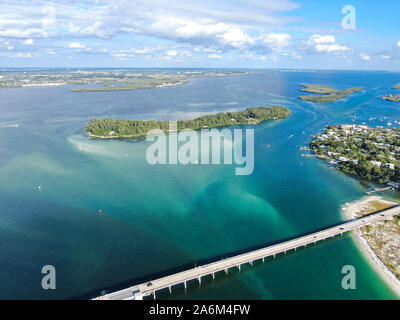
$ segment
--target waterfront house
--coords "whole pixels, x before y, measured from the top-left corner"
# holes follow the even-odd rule
[[[382,163],[383,162],[377,161],[372,160],[371,163],[376,166],[381,167]]]

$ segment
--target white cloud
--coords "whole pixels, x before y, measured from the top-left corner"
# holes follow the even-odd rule
[[[23,40],[23,44],[28,45],[34,45],[34,40],[30,38],[31,39],[28,39],[24,41]]]
[[[399,41],[390,48],[385,50],[384,51],[380,53],[382,58],[382,59],[389,60],[400,61],[400,45],[399,47],[400,42],[400,41]]]
[[[72,42],[68,44],[68,47],[71,48],[76,49],[80,49],[85,48],[85,46],[79,43],[75,42]]]
[[[153,27],[158,27],[160,24],[165,23],[169,26],[177,26],[175,30],[175,36],[188,39],[194,37],[203,37],[210,36],[223,33],[227,31],[228,27],[223,23],[196,22],[184,19],[169,18],[164,20],[158,21],[153,24]]]
[[[198,47],[212,48],[218,51],[237,50],[256,50],[263,51],[258,47],[265,46],[284,46],[285,40],[268,36],[265,43],[250,36],[249,30],[262,33],[274,27],[281,27],[299,19],[290,16],[290,11],[300,7],[294,0],[282,0],[278,3],[274,0],[257,1],[253,0],[237,0],[227,3],[222,3],[212,0],[199,1],[195,0],[176,1],[164,0],[140,1],[130,1],[86,0],[82,6],[80,3],[63,0],[55,0],[48,2],[41,0],[32,0],[21,3],[9,1],[2,5],[0,12],[0,36],[25,39],[52,38],[68,39],[74,43],[83,43],[82,47],[74,46],[70,48],[81,49],[88,45],[80,39],[100,38],[107,39],[128,33],[138,36],[145,36],[182,43]],[[137,54],[148,54],[144,50]]]
[[[45,5],[47,6],[42,7],[42,12],[44,16],[43,16],[41,20],[41,24],[43,29],[52,28],[55,26],[56,22],[56,9],[55,7],[50,5]]]
[[[250,45],[254,43],[254,39],[248,35],[242,26],[221,22],[202,19],[198,21],[193,21],[186,18],[168,17],[162,17],[150,25],[148,30],[151,35],[194,45],[200,44],[206,47],[212,47],[226,50],[242,48],[247,45]]]
[[[363,60],[370,61],[371,59],[370,55],[369,55],[365,53],[360,53],[360,56]]]
[[[319,36],[321,35],[314,35],[309,38],[309,42],[317,44],[324,43],[324,44],[329,43],[335,43],[335,37],[331,35]]]
[[[301,60],[302,58],[303,57],[296,52],[297,51],[294,51],[290,52],[285,52],[281,54],[286,57],[291,57],[293,59],[297,60]]]
[[[345,46],[344,46],[337,44],[317,44],[316,47],[315,47],[318,52],[328,52],[345,51],[349,49]]]
[[[139,49],[131,48],[132,52],[135,52],[137,54],[147,54],[151,53],[154,49],[147,48]]]
[[[153,0],[149,1],[141,0],[134,1],[124,0],[85,0],[81,2],[62,0],[40,0],[20,1],[2,0],[0,7],[0,37],[5,38],[2,43],[2,50],[10,55],[17,51],[30,50],[36,58],[41,53],[45,55],[57,54],[66,56],[78,52],[84,53],[92,48],[91,54],[102,54],[108,57],[112,56],[119,59],[144,58],[155,59],[159,56],[174,60],[190,57],[194,60],[208,57],[212,59],[246,56],[250,59],[286,59],[306,60],[308,54],[321,56],[352,57],[357,62],[383,59],[400,61],[400,41],[393,39],[392,47],[373,53],[364,48],[368,53],[353,51],[347,43],[342,43],[339,30],[326,28],[322,31],[308,25],[289,24],[301,20],[291,11],[299,7],[296,0],[237,0],[220,2],[213,0]],[[306,34],[304,39],[296,39],[294,35],[299,31]],[[98,39],[112,39],[111,46]],[[31,48],[20,45],[36,45]],[[29,56],[30,52],[18,54]],[[59,48],[60,43],[64,43],[64,48]],[[93,41],[100,43],[93,46]],[[7,39],[10,43],[4,44]]]
[[[129,60],[135,57],[135,55],[133,54],[128,53],[124,53],[118,52],[120,53],[113,53],[110,55],[118,59],[119,60]]]
[[[207,56],[210,58],[215,59],[220,59],[223,57],[221,55],[215,54],[211,54]]]
[[[144,55],[148,59],[160,59],[180,61],[185,58],[192,57],[192,52],[183,46],[180,47],[175,45],[173,46],[159,46],[151,48],[150,47],[146,47],[142,49],[132,48],[128,49],[114,50],[112,51],[111,56],[115,57],[119,59],[126,59],[135,57],[137,55]],[[99,52],[108,52],[103,49]]]
[[[266,45],[275,49],[280,49],[288,46],[290,41],[291,37],[289,34],[283,33],[269,33],[262,36],[263,41]]]
[[[267,57],[266,56],[262,56],[256,55],[252,53],[247,51],[248,52],[244,52],[246,53],[240,55],[241,59],[242,58],[253,60],[266,61],[267,59]]]
[[[17,58],[30,58],[32,57],[32,53],[28,52],[25,53],[19,52],[16,53],[11,56]]]
[[[292,58],[297,60],[301,60],[302,58],[302,56],[297,54],[294,50],[291,54]]]
[[[228,30],[218,37],[218,38],[222,38],[222,42],[225,44],[232,46],[236,48],[240,48],[247,44],[252,44],[254,43],[254,39],[253,39],[240,29],[238,28],[229,28]]]
[[[0,29],[0,36],[7,37],[16,38],[37,37],[43,38],[47,37],[47,33],[43,32],[43,30],[42,29],[34,28],[20,29],[12,28],[8,28],[6,29]]]
[[[179,53],[175,50],[172,49],[167,51],[167,55],[171,57],[175,56]]]
[[[350,50],[350,49],[343,45],[336,44],[336,40],[334,36],[330,35],[314,35],[309,37],[307,41],[306,40],[304,49],[309,51],[310,53],[314,52],[319,53],[329,53],[342,52]]]

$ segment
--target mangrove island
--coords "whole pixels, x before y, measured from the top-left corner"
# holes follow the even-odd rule
[[[192,120],[181,120],[177,121],[177,130],[180,131],[187,129],[199,130],[205,128],[211,128],[243,124],[257,124],[264,121],[282,119],[288,117],[291,112],[288,108],[280,106],[264,107],[260,106],[258,107],[252,107],[242,111],[234,112],[225,112],[203,116],[197,118]],[[160,129],[164,132],[169,132],[169,122],[165,121],[145,120],[110,119],[91,119],[86,127],[86,131],[90,137],[105,138],[133,138],[146,136],[149,130],[156,129]]]
[[[336,89],[332,86],[321,85],[313,84],[301,84],[301,86],[306,88],[300,89],[300,91],[305,92],[319,94],[323,95],[316,95],[300,96],[299,99],[312,102],[320,102],[325,103],[330,102],[334,102],[338,100],[349,96],[356,92],[362,91],[364,88],[360,87],[356,87],[340,90]]]

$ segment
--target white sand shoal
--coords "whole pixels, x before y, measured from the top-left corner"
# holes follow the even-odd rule
[[[356,243],[360,250],[377,272],[400,298],[400,282],[397,278],[387,266],[381,261],[377,255],[370,246],[367,241],[363,236],[360,230],[354,230],[353,234],[355,237]],[[345,207],[342,208],[342,214],[345,220],[350,220],[356,218],[358,213],[369,207],[369,203],[373,201],[377,201],[391,205],[397,205],[397,203],[385,200],[378,196],[370,196],[354,202],[350,203],[346,203]]]

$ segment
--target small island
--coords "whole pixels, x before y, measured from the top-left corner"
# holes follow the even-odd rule
[[[91,92],[114,91],[126,91],[142,89],[148,89],[169,87],[182,85],[189,83],[185,78],[175,77],[141,77],[134,79],[124,79],[120,82],[105,82],[100,85],[102,86],[94,87],[89,87],[74,89],[69,90],[72,92]]]
[[[321,103],[334,102],[338,100],[349,96],[356,92],[362,91],[364,88],[360,87],[356,87],[340,90],[336,89],[332,86],[321,85],[315,84],[301,84],[301,86],[306,88],[300,89],[300,91],[305,92],[319,94],[323,95],[316,95],[300,96],[299,99],[312,102],[319,102]]]
[[[311,148],[315,153],[319,157],[327,160],[341,171],[350,174],[382,184],[386,184],[394,188],[400,188],[400,129],[379,127],[373,128],[363,125],[342,125],[338,126],[328,126],[323,133],[318,135],[313,138],[310,144]]]
[[[187,129],[199,130],[205,128],[213,128],[233,125],[246,124],[257,124],[264,121],[282,119],[288,117],[291,112],[288,108],[280,106],[264,107],[261,106],[257,107],[252,107],[242,111],[220,113],[203,116],[192,120],[181,120],[177,121],[177,130],[180,131]],[[165,132],[169,132],[169,121],[158,121],[150,120],[144,121],[138,120],[116,119],[91,119],[86,127],[86,131],[89,136],[97,138],[134,138],[146,136],[149,130],[156,129],[160,129]]]
[[[382,99],[389,101],[396,102],[400,102],[400,94],[388,94],[383,96],[382,95]],[[391,89],[400,89],[400,84],[396,84],[398,85],[396,85]]]

